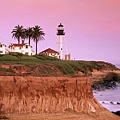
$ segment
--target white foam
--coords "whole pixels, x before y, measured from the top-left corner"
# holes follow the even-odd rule
[[[92,92],[94,93],[94,97],[106,108],[111,111],[115,111],[113,112],[118,111],[120,111],[120,104],[116,104],[119,103],[120,103],[120,84],[118,84],[118,87],[114,89],[102,91],[100,92],[96,91]]]

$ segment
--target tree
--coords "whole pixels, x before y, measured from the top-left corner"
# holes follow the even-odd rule
[[[44,33],[42,28],[40,26],[36,25],[37,26],[33,27],[33,37],[32,37],[34,42],[36,43],[36,55],[37,53],[37,45],[39,40],[44,40],[45,33]]]
[[[33,36],[33,29],[34,28],[30,27],[29,28],[25,30],[25,37],[28,38],[29,42],[29,46],[30,44],[31,39]]]
[[[16,26],[15,26],[11,33],[12,33],[12,37],[18,40],[18,44],[20,44],[20,38],[23,38],[24,40],[25,36],[25,28],[24,30],[23,26],[18,25]]]

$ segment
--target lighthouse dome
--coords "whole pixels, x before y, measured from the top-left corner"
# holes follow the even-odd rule
[[[60,26],[59,24],[58,27],[57,32],[58,30],[57,35],[65,35],[64,30],[64,28],[62,24],[60,22]]]
[[[63,27],[63,26],[60,22],[60,26],[59,24],[58,27]]]

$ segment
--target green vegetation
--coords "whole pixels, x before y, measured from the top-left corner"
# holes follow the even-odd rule
[[[74,71],[74,67],[73,69],[72,66],[68,63],[66,62],[68,61],[57,61],[52,63],[64,74],[76,74],[75,69]]]
[[[9,72],[14,73],[14,71],[10,68],[4,68],[0,67],[0,71]]]
[[[7,54],[5,55],[0,56],[0,61],[18,61],[19,60],[16,56],[12,56],[12,55]]]
[[[75,61],[71,60],[67,61],[58,59],[54,57],[52,57],[45,55],[41,54],[43,55],[36,55],[30,56],[19,53],[17,53],[11,52],[11,53],[3,55],[0,55],[0,63],[16,64],[20,63],[18,64],[23,64],[27,67],[32,67],[37,66],[35,67],[39,66],[41,67],[41,71],[44,73],[51,74],[55,74],[55,72],[53,68],[56,67],[54,68],[60,69],[58,70],[62,72],[61,73],[65,74],[69,74],[74,75],[78,74],[79,71],[86,75],[87,75],[95,69],[97,70],[101,70],[104,63],[106,66],[106,68],[111,66],[111,64],[103,62],[87,61],[79,61],[81,60]],[[6,69],[0,68],[1,69],[3,70],[1,71],[9,71],[14,72],[9,69]],[[114,65],[113,67],[112,65],[112,69],[115,69]]]
[[[41,54],[39,55],[35,55],[33,56],[40,60],[52,60],[61,61],[55,57],[51,57],[46,55]]]

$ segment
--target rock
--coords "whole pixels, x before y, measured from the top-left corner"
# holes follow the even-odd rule
[[[111,100],[110,104],[114,104]]]
[[[119,115],[120,117],[120,111],[116,111],[116,115]]]
[[[117,86],[115,81],[104,80],[104,81],[96,83],[93,83],[92,87],[94,91],[95,90],[101,91],[107,89],[111,89],[112,88],[113,89]]]
[[[113,113],[119,116],[120,116],[120,111],[115,111],[117,112],[111,112]]]
[[[105,104],[104,100],[102,103]]]
[[[117,105],[120,105],[120,102],[117,102]]]

